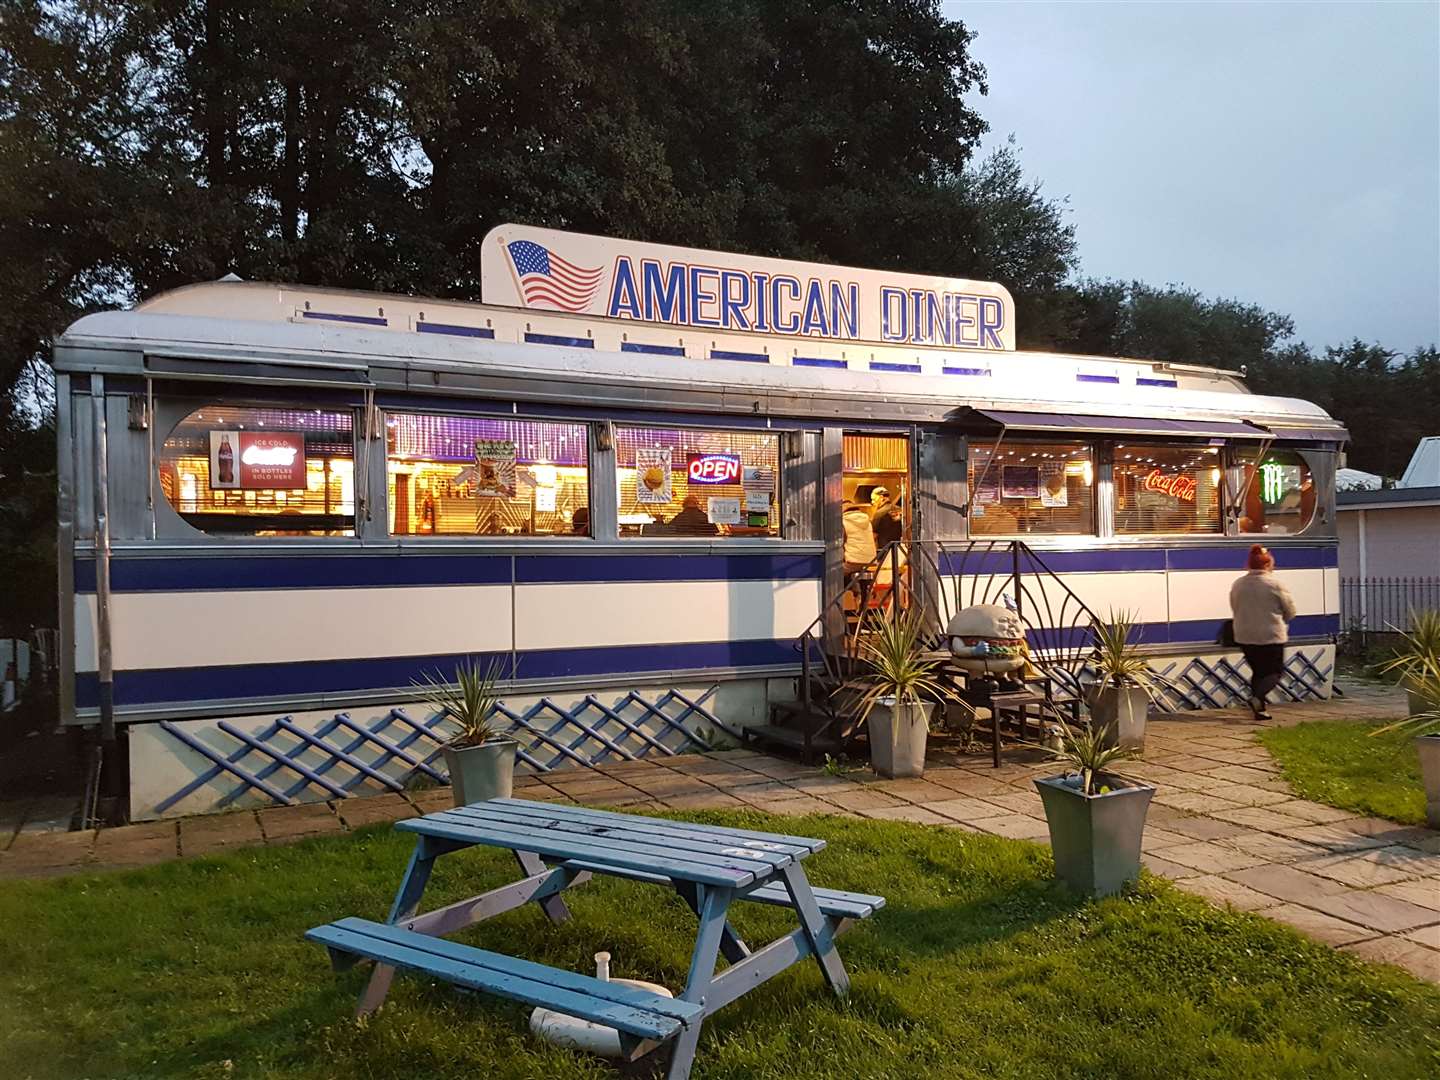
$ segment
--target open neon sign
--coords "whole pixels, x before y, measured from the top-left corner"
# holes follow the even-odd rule
[[[691,454],[688,459],[687,477],[689,483],[714,485],[729,484],[739,484],[741,477],[741,459],[739,455],[719,453],[706,453],[702,454]]]

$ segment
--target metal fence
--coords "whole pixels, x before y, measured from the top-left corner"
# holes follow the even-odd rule
[[[1340,583],[1341,626],[1347,633],[1378,634],[1411,629],[1410,616],[1413,611],[1440,609],[1440,577],[1369,577],[1344,579]]]

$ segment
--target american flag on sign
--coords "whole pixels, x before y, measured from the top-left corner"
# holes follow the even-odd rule
[[[516,241],[508,244],[507,249],[516,270],[525,304],[533,306],[550,306],[563,311],[578,313],[587,307],[597,291],[603,275],[603,268],[589,269],[577,266],[561,258],[541,245],[530,241]]]

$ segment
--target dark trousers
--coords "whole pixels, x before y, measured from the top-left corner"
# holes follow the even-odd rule
[[[1251,670],[1250,684],[1253,697],[1257,698],[1264,705],[1268,696],[1278,685],[1282,677],[1284,668],[1284,644],[1248,644],[1240,643],[1240,647]]]

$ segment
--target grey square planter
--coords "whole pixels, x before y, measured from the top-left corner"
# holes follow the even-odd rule
[[[480,745],[457,748],[446,745],[443,752],[450,778],[453,805],[457,807],[494,798],[510,798],[513,788],[513,775],[517,744],[509,738],[501,738]]]
[[[1415,743],[1420,762],[1422,778],[1426,799],[1426,814],[1427,824],[1434,829],[1440,829],[1440,733],[1418,736]]]
[[[1077,892],[1094,897],[1113,895],[1138,878],[1141,862],[1141,847],[1145,820],[1155,788],[1106,775],[1102,782],[1112,788],[1111,792],[1086,797],[1081,791],[1079,776],[1035,779],[1045,810],[1058,877]]]

